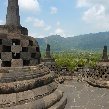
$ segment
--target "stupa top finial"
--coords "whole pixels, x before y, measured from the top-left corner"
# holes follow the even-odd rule
[[[10,25],[16,26],[20,26],[20,22],[19,9],[18,0],[8,0],[7,14],[6,17],[6,25],[12,26]]]

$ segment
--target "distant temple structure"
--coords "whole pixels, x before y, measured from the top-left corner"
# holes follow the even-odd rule
[[[55,70],[57,70],[55,59],[51,56],[51,53],[50,44],[47,44],[45,55],[45,56],[42,60],[42,61],[44,64],[45,65],[50,68],[50,69],[54,71]]]
[[[51,53],[50,46],[51,45],[47,44],[45,56],[43,60],[44,62],[49,63],[55,62],[54,58],[51,56]]]
[[[6,24],[4,25],[0,25],[0,66],[3,67],[12,67],[29,66],[34,66],[40,63],[40,56],[41,58],[39,46],[36,40],[32,37],[28,36],[28,32],[27,28],[21,26],[20,21],[19,9],[18,0],[8,0],[7,14],[6,17]]]
[[[44,57],[48,58],[51,58],[50,50],[50,46],[51,45],[47,44],[46,52],[46,56]]]
[[[102,61],[109,61],[108,59],[107,50],[107,46],[104,46],[103,52]]]

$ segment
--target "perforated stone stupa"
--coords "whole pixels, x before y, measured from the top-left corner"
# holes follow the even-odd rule
[[[0,60],[0,66],[3,67],[12,67],[29,66],[33,66],[40,63],[40,51],[39,46],[36,40],[33,38],[29,36],[28,37],[28,32],[27,28],[21,26],[20,21],[19,8],[18,4],[18,0],[8,0],[7,14],[6,17],[6,24],[4,25],[0,25]]]
[[[92,69],[92,68],[87,69],[87,68],[82,70],[81,73],[84,78],[89,81],[89,80],[93,82],[90,83],[94,84],[93,83],[94,80],[97,85],[96,81],[97,82],[99,82],[98,87],[100,83],[101,84],[103,83],[101,82],[107,81],[105,82],[109,81],[109,63],[107,51],[107,46],[104,46],[102,57],[102,59],[97,62],[96,67]],[[105,84],[103,84],[103,87],[105,87]]]
[[[20,23],[18,0],[8,0],[8,7],[6,21],[6,25],[4,25],[0,26],[0,77],[0,109],[62,109],[64,108],[67,101],[66,97],[63,92],[59,90],[58,85],[55,81],[55,73],[43,64],[39,64],[40,62],[40,51],[39,46],[36,40],[28,35],[28,33],[27,29],[21,26]]]

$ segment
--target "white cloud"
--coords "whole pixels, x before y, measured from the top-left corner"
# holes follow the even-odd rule
[[[5,23],[5,21],[4,20],[0,20],[0,25],[4,25]]]
[[[91,7],[95,5],[100,4],[105,6],[108,7],[109,1],[107,0],[77,0],[77,7]]]
[[[44,28],[45,27],[45,23],[44,20],[36,19],[34,21],[34,25],[33,23],[34,27],[40,28]]]
[[[62,35],[62,36],[66,34],[65,33],[63,29],[62,28],[58,28],[55,30],[55,34]]]
[[[44,38],[46,36],[42,34],[40,34],[40,35],[36,33],[31,32],[30,34],[29,32],[29,36],[31,36],[35,38]]]
[[[56,14],[58,12],[58,8],[56,7],[51,7],[51,14]]]
[[[109,1],[107,0],[78,0],[77,3],[77,7],[81,8],[85,7],[85,12],[84,10],[82,18],[86,23],[91,24],[91,26],[101,31],[108,30],[109,28],[109,5],[108,7]]]
[[[83,20],[87,21],[85,22],[90,22],[98,20],[100,20],[104,19],[104,18],[106,14],[105,13],[105,7],[102,5],[96,5],[90,8],[86,11],[84,12],[83,16]]]
[[[40,9],[39,3],[38,0],[19,0],[19,5],[22,9],[32,11],[39,11]]]
[[[31,23],[33,26],[33,27],[41,29],[44,31],[49,31],[51,29],[51,25],[46,24],[44,20],[42,19],[40,19],[32,17],[27,17],[26,21],[27,23]]]
[[[87,0],[78,0],[77,3],[77,7],[85,7],[89,6],[89,2],[88,4]]]
[[[44,28],[45,27],[45,23],[44,20],[35,18],[33,17],[27,17],[26,21],[27,23],[31,23],[34,27],[39,28]]]

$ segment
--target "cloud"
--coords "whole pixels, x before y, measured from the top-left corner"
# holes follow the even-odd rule
[[[88,7],[89,5],[90,4],[86,1],[88,0],[78,0],[77,3],[77,7]]]
[[[19,0],[19,5],[22,9],[30,11],[39,11],[40,9],[39,3],[38,0]]]
[[[51,14],[56,14],[58,12],[58,8],[56,7],[51,7]]]
[[[77,3],[77,7],[80,8],[85,8],[82,16],[83,22],[84,20],[87,24],[91,24],[92,27],[96,28],[101,31],[104,30],[108,30],[109,28],[109,5],[108,7],[109,1],[107,0],[78,0]]]
[[[34,27],[39,28],[44,28],[45,26],[45,24],[44,20],[32,17],[27,17],[26,21],[27,23],[31,23]]]
[[[96,5],[90,8],[86,11],[84,12],[83,16],[83,20],[87,21],[85,22],[90,22],[104,19],[105,16],[106,18],[105,7],[102,5]]]
[[[108,8],[109,1],[107,0],[77,0],[77,7],[91,7],[98,4],[101,4],[107,7]]]
[[[55,34],[62,35],[62,36],[66,34],[65,33],[63,29],[58,27],[55,31]]]
[[[33,27],[41,29],[45,31],[49,31],[51,29],[51,25],[47,25],[43,19],[40,19],[32,17],[27,17],[26,21],[27,23],[31,23],[33,26]]]
[[[30,34],[29,32],[29,36],[31,36],[35,38],[44,38],[45,36],[46,35],[35,33],[31,32]]]
[[[5,23],[5,21],[4,20],[0,20],[0,25],[4,25]]]
[[[40,28],[44,28],[45,27],[45,23],[44,20],[36,19],[34,21],[34,25],[33,23],[34,27]]]

